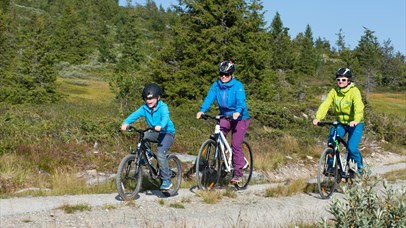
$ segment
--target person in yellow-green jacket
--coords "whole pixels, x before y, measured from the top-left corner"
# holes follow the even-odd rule
[[[331,89],[326,98],[319,107],[314,120],[313,121],[313,125],[317,126],[318,122],[324,119],[331,105],[333,104],[337,121],[348,125],[338,125],[338,134],[343,138],[348,132],[348,147],[350,159],[356,162],[359,174],[363,168],[363,161],[358,147],[362,136],[364,125],[363,121],[364,117],[364,106],[361,94],[359,90],[352,81],[352,73],[350,69],[346,68],[340,68],[336,73],[337,87]],[[332,143],[332,135],[333,131],[331,129],[327,142]]]

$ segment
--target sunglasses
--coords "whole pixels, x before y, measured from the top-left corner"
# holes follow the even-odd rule
[[[336,81],[339,82],[345,82],[349,79],[345,78],[337,78]]]
[[[220,77],[228,77],[232,75],[229,74],[220,74]]]

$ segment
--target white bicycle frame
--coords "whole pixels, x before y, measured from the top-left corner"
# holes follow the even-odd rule
[[[232,149],[229,144],[226,138],[220,129],[220,125],[218,124],[216,124],[214,133],[219,135],[219,137],[217,137],[217,143],[219,144],[221,151],[222,152],[218,151],[220,153],[221,153],[222,158],[225,162],[225,172],[230,172],[234,169],[232,166],[232,158],[233,156]],[[247,160],[244,155],[245,164],[243,168],[243,169],[247,168],[247,167],[249,164],[248,160]],[[227,157],[227,153],[228,155],[228,160]]]
[[[341,156],[341,152],[342,152],[340,149],[340,160],[342,171],[342,172],[345,176],[349,170],[346,170],[346,165],[347,159],[349,155],[349,151],[347,149],[345,152],[343,160]],[[351,167],[354,166],[355,161],[350,160],[349,169],[352,169],[354,171],[358,171],[355,169]],[[336,156],[334,156],[333,161],[334,166],[336,163]],[[335,134],[332,139],[333,139],[334,143],[337,140]],[[335,145],[335,151],[338,151],[339,148],[336,148],[340,146],[339,145]]]
[[[225,162],[225,171],[227,172],[231,172],[233,168],[231,167],[232,161],[232,149],[228,143],[225,136],[224,135],[220,130],[220,125],[218,124],[216,124],[215,129],[215,134],[218,134],[219,136],[217,139],[217,143],[219,144],[221,151],[218,151],[221,155],[223,159]],[[229,154],[228,159],[227,158],[226,154]]]

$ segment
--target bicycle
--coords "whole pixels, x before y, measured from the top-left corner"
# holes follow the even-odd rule
[[[141,189],[143,178],[143,166],[146,166],[149,172],[149,177],[153,179],[153,180],[160,179],[160,170],[156,154],[151,152],[151,142],[158,142],[158,132],[154,132],[151,128],[144,130],[137,129],[129,125],[127,132],[135,132],[139,133],[139,138],[137,147],[134,151],[130,146],[130,153],[123,158],[119,165],[116,177],[116,186],[120,197],[126,201],[135,199],[136,196]],[[168,190],[161,190],[165,196],[174,196],[178,191],[180,187],[182,179],[182,174],[181,163],[177,156],[173,155],[168,155],[167,157],[171,174],[172,188]]]
[[[317,181],[319,193],[322,198],[325,199],[329,198],[332,195],[336,188],[336,184],[340,183],[343,178],[347,184],[351,184],[356,168],[352,168],[352,166],[356,166],[354,162],[349,158],[349,152],[347,142],[342,138],[338,134],[337,129],[338,125],[347,126],[349,125],[335,121],[333,122],[319,122],[317,126],[324,126],[326,125],[333,126],[333,134],[332,138],[334,142],[333,143],[329,143],[327,148],[323,152],[320,158],[318,166]],[[341,143],[344,147],[343,149],[339,148]],[[330,165],[328,164],[330,161]]]
[[[196,160],[196,179],[198,188],[202,190],[209,190],[215,188],[219,182],[220,178],[224,178],[229,174],[233,174],[234,169],[232,161],[232,149],[228,143],[226,138],[220,130],[220,119],[226,119],[231,120],[232,116],[226,116],[222,115],[212,116],[204,114],[200,117],[204,120],[210,119],[215,120],[216,124],[214,133],[204,142],[199,150],[198,156]],[[234,184],[235,188],[238,190],[246,188],[251,179],[253,170],[253,154],[250,145],[244,140],[242,145],[243,149],[245,164],[243,168],[243,174],[242,181]]]

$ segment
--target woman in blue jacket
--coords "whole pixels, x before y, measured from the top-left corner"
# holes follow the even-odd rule
[[[130,124],[131,124],[141,117],[145,117],[145,119],[149,127],[154,128],[155,131],[159,132],[157,157],[161,173],[162,184],[159,189],[165,190],[170,189],[172,185],[170,178],[170,171],[166,155],[174,140],[175,130],[174,125],[170,118],[169,110],[167,104],[160,100],[161,94],[162,96],[162,91],[157,84],[152,83],[145,86],[142,93],[142,97],[145,102],[141,107],[127,117],[122,123],[121,130],[126,130]]]
[[[242,148],[244,137],[249,125],[250,119],[246,102],[246,96],[243,84],[234,77],[234,72],[236,68],[232,61],[222,61],[218,67],[220,78],[213,83],[199,111],[196,116],[198,120],[201,116],[201,115],[208,111],[213,102],[216,100],[218,104],[221,115],[233,116],[232,120],[221,119],[220,128],[223,134],[226,136],[228,132],[232,132],[232,146],[234,169],[234,176],[231,180],[232,183],[236,183],[240,182],[243,175],[242,169],[245,164],[244,156]]]

